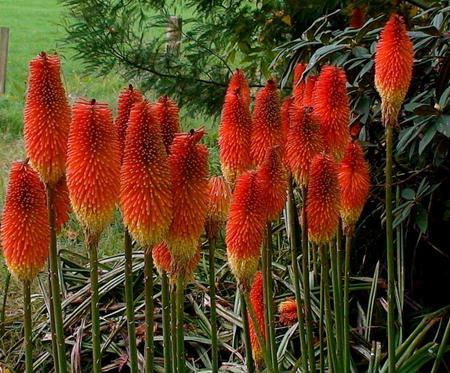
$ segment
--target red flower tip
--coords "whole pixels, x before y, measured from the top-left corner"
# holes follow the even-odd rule
[[[237,279],[239,283],[245,286],[249,286],[258,266],[263,234],[267,216],[266,205],[266,198],[255,171],[246,171],[237,181],[230,208],[226,229],[226,244],[229,264],[232,272]]]
[[[335,161],[327,155],[319,154],[312,159],[310,170],[310,178],[307,196],[307,206],[306,210],[307,216],[309,237],[311,241],[317,244],[321,244],[329,242],[336,234],[339,222],[339,207],[340,201],[338,179],[338,169]]]
[[[359,7],[355,7],[352,9],[352,13],[350,23],[350,27],[356,28],[360,28],[364,25],[365,19],[365,15],[363,9],[362,9]]]
[[[179,109],[176,103],[167,96],[161,96],[158,101],[153,107],[153,112],[156,122],[161,130],[162,136],[163,141],[168,155],[170,152],[170,147],[172,143],[176,133],[180,132],[179,113]]]
[[[172,186],[169,163],[160,130],[152,115],[152,109],[147,101],[136,103],[132,108],[128,125],[123,163],[120,175],[120,201],[124,222],[131,234],[142,247],[148,247],[164,239],[168,231],[172,218]]]
[[[352,141],[346,148],[344,157],[339,166],[339,175],[338,175],[341,199],[340,209],[342,219],[347,230],[353,230],[354,226],[357,222],[368,197],[370,180],[368,167],[363,151],[360,146],[356,141]]]
[[[123,161],[123,155],[125,147],[126,132],[127,130],[128,122],[131,110],[134,104],[142,101],[143,99],[141,92],[138,90],[134,89],[130,83],[129,87],[122,90],[119,95],[117,107],[117,117],[115,121],[115,125],[117,129],[118,133],[121,156],[121,164]]]
[[[295,300],[293,299],[287,299],[279,304],[279,317],[281,324],[285,325],[286,326],[290,326],[294,324],[298,320],[297,309],[297,304]]]
[[[59,180],[54,189],[54,201],[56,221],[56,232],[59,233],[64,225],[69,220],[69,216],[71,209],[68,187],[67,186],[66,178],[64,177]]]
[[[375,59],[375,86],[382,100],[382,107],[383,123],[386,125],[395,125],[400,109],[408,90],[412,78],[413,62],[413,45],[407,33],[403,17],[393,14],[381,32],[380,38],[376,48]]]
[[[176,271],[184,271],[186,263],[194,256],[204,225],[208,204],[208,151],[205,145],[198,143],[204,134],[204,129],[192,130],[186,134],[177,134],[172,144],[169,160],[173,183],[172,193],[173,199],[173,219],[169,231],[168,239],[169,247],[173,257]]]
[[[296,107],[292,112],[292,122],[287,141],[286,150],[286,162],[289,169],[298,184],[306,186],[308,184],[310,165],[313,158],[323,150],[323,143],[321,131],[321,127],[313,115],[311,107],[302,108]]]
[[[349,131],[350,109],[346,86],[346,79],[345,72],[341,69],[334,66],[324,66],[315,85],[313,101],[314,113],[317,117],[320,123],[323,133],[325,150],[332,155],[338,160],[342,158],[345,147],[350,140]]]
[[[247,110],[248,110],[250,103],[250,89],[247,81],[244,74],[243,70],[237,68],[232,75],[229,82],[226,94],[229,94],[233,92],[239,91],[243,101],[243,103]]]
[[[259,165],[263,163],[268,149],[274,146],[283,146],[283,135],[281,123],[280,108],[280,99],[276,84],[273,80],[269,80],[264,88],[258,91],[256,96],[252,119],[251,148],[251,153],[252,159],[255,165]]]
[[[242,94],[240,89],[236,87],[236,90],[228,91],[225,97],[225,101],[223,106],[219,131],[219,152],[222,172],[227,181],[234,183],[237,178],[246,170],[251,166],[250,148],[251,146],[251,119],[248,107]]]
[[[119,193],[120,186],[118,181],[120,177],[120,152],[117,132],[113,124],[111,111],[106,104],[93,101],[79,100],[73,106],[72,116],[68,144],[67,169],[67,184],[73,209],[81,224],[93,234],[99,234],[112,218]]]
[[[264,341],[266,340],[265,329],[265,319],[264,317],[265,309],[263,293],[263,283],[262,272],[258,271],[255,276],[250,292],[250,302],[255,314],[259,329],[261,331],[262,337]],[[249,331],[252,349],[252,354],[256,365],[261,366],[263,362],[263,356],[261,347],[258,340],[255,326],[253,323],[252,318],[248,314],[249,322]]]
[[[283,163],[280,147],[273,147],[266,152],[266,157],[264,163],[258,168],[257,173],[258,182],[260,183],[267,202],[266,207],[267,216],[269,221],[275,220],[279,215],[285,204],[286,200],[286,194],[288,183],[287,172]]]
[[[317,79],[318,78],[314,75],[309,75],[306,79],[304,92],[302,105],[305,107],[312,106],[313,104],[313,97],[315,86]]]
[[[1,234],[3,253],[9,271],[22,281],[32,281],[43,267],[47,259],[50,235],[50,230],[48,222],[48,213],[44,186],[36,172],[27,164],[23,162],[13,162],[11,169],[1,224]]]
[[[293,88],[293,96],[296,104],[302,106],[302,101],[303,99],[305,86],[304,81],[300,81],[301,78],[303,74],[306,69],[307,65],[306,63],[300,62],[294,67]]]
[[[33,166],[39,173],[44,182],[55,185],[64,174],[66,163],[67,143],[70,120],[70,109],[60,75],[60,63],[58,55],[48,55],[42,53],[29,63],[29,73],[24,114],[24,141],[27,154]]]
[[[354,123],[351,128],[350,130],[351,136],[354,139],[358,138],[359,134],[361,130],[361,125],[358,123]]]
[[[280,114],[282,130],[283,138],[283,144],[285,144],[287,140],[291,123],[292,110],[294,103],[294,97],[292,96],[287,96],[283,101],[281,108]]]
[[[225,223],[227,218],[231,201],[231,196],[232,194],[230,184],[221,176],[214,176],[209,179],[209,195],[206,228],[208,235],[212,238],[216,238],[221,225]]]

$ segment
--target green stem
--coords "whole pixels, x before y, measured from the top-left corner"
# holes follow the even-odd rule
[[[153,286],[153,260],[151,250],[151,248],[144,248],[144,281],[145,303],[145,322],[146,326],[145,341],[145,372],[149,373],[154,371],[154,344],[153,327],[154,321]]]
[[[306,212],[307,194],[307,190],[305,186],[302,186],[302,198],[303,202],[301,223],[302,225],[301,236],[302,256],[302,272],[304,296],[304,307],[306,331],[306,338],[310,372],[316,372],[315,363],[315,359],[312,328],[312,318],[311,303],[309,279],[309,268],[308,235],[307,217]]]
[[[127,322],[128,338],[131,369],[131,373],[137,373],[138,371],[137,349],[134,313],[133,279],[132,264],[133,264],[132,249],[132,240],[130,235],[128,229],[125,229],[124,241],[125,261],[125,290],[126,308]]]
[[[163,332],[164,361],[165,372],[172,373],[172,357],[171,332],[170,328],[171,318],[170,308],[169,289],[169,282],[167,274],[164,272],[161,276],[162,303]]]
[[[258,343],[262,351],[264,361],[266,366],[267,372],[274,372],[271,359],[270,358],[270,354],[262,334],[260,325],[259,324],[254,310],[249,297],[249,292],[244,292],[244,298],[247,305],[248,312],[252,321],[253,326],[255,333],[257,337]]]
[[[435,361],[433,365],[431,373],[437,373],[441,361],[444,353],[448,347],[447,343],[449,339],[450,335],[450,316],[440,345],[437,354]]]
[[[177,349],[178,371],[180,373],[184,373],[186,368],[184,352],[184,281],[182,276],[178,275],[176,282],[176,325]]]
[[[337,249],[334,245],[330,243],[329,248],[331,260],[331,266],[332,282],[335,317],[336,341],[337,341],[336,352],[337,357],[336,362],[336,370],[342,373],[343,369],[343,338],[342,333],[343,329],[342,322],[343,315],[342,314],[342,298],[340,287],[340,269],[338,265],[337,256]]]
[[[95,373],[101,373],[101,352],[100,345],[101,341],[99,313],[99,295],[98,272],[98,259],[97,255],[98,245],[98,235],[87,232],[86,236],[88,249],[90,256],[90,266],[91,288],[91,305],[92,337],[93,359],[93,367],[92,371]]]
[[[4,291],[2,300],[2,304],[0,312],[0,339],[2,339],[4,332],[5,316],[6,306],[8,294],[11,275],[12,274],[8,271],[7,271],[5,280],[4,285]]]
[[[300,344],[302,363],[304,372],[308,372],[307,353],[307,349],[305,339],[305,324],[302,311],[303,307],[303,303],[301,295],[300,282],[301,282],[297,260],[298,256],[297,248],[298,244],[297,237],[297,225],[298,219],[295,206],[292,184],[292,179],[288,186],[288,198],[287,202],[288,216],[288,221],[290,236],[291,263],[294,279],[294,287],[297,306],[297,312],[299,331]]]
[[[31,307],[31,298],[30,281],[23,281],[24,305],[24,330],[25,352],[25,363],[26,373],[33,373],[33,363],[32,354],[33,350],[32,341],[32,330]]]
[[[173,359],[173,371],[174,373],[178,372],[177,348],[176,327],[176,314],[177,310],[176,303],[176,287],[172,282],[170,290],[170,298],[171,302],[170,303],[171,325],[171,351]]]
[[[243,292],[241,291],[239,292],[240,296],[241,316],[242,317],[243,333],[244,341],[246,356],[246,364],[248,373],[255,373],[254,361],[253,361],[251,345],[249,327],[249,323],[246,304]]]
[[[210,235],[209,240],[209,285],[210,307],[210,315],[211,333],[212,355],[212,373],[218,373],[218,348],[217,325],[216,295],[215,288],[215,254],[216,242],[215,238]]]
[[[52,341],[52,355],[54,360],[55,372],[55,373],[59,373],[59,368],[60,370],[59,363],[58,352],[58,348],[56,336],[55,317],[52,299],[51,288],[50,264],[48,261],[48,272],[49,294],[49,300],[50,298],[49,307],[49,315],[51,331]]]
[[[47,200],[47,204],[49,216],[50,236],[49,262],[50,264],[50,289],[49,293],[53,304],[53,308],[57,349],[59,369],[60,373],[67,373],[67,368],[65,352],[65,343],[61,301],[60,286],[58,276],[58,259],[56,233],[56,216],[54,202],[54,188],[46,183]]]
[[[329,369],[330,373],[336,373],[336,346],[334,336],[333,326],[332,322],[331,303],[330,299],[329,276],[329,264],[328,255],[325,253],[323,244],[320,245],[321,267],[321,275],[323,278],[324,298],[325,312],[325,325],[327,340],[327,346],[329,365]]]
[[[349,308],[349,278],[350,268],[351,246],[351,237],[348,233],[345,238],[345,250],[344,273],[344,293],[343,297],[344,313],[344,353],[343,351],[344,359],[344,372],[348,372],[350,363],[350,342],[349,335],[350,331]]]
[[[273,295],[272,268],[273,253],[272,250],[272,229],[270,221],[266,228],[266,244],[263,250],[263,256],[265,256],[265,267],[263,267],[263,280],[264,300],[266,315],[265,320],[268,320],[265,324],[267,328],[268,343],[271,361],[275,373],[278,372],[277,355],[276,345],[275,326]]]
[[[395,326],[394,322],[395,312],[395,281],[393,235],[392,199],[392,177],[393,155],[393,125],[387,122],[385,131],[386,143],[386,164],[385,175],[386,179],[385,192],[386,228],[387,260],[388,282],[388,289],[387,293],[388,303],[388,359],[389,373],[395,373],[395,365],[396,361],[395,352]]]
[[[319,322],[319,347],[320,365],[319,372],[322,373],[324,372],[324,359],[325,361],[324,352],[324,340],[323,336],[324,316],[324,276],[321,275],[320,280],[320,301]]]

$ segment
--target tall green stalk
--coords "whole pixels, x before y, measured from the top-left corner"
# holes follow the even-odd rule
[[[1,308],[0,313],[0,339],[3,337],[4,331],[5,316],[6,306],[8,294],[11,275],[12,274],[8,271],[6,274],[6,276],[4,284],[4,291],[3,295]]]
[[[334,333],[332,319],[331,306],[330,295],[329,272],[330,269],[329,264],[328,254],[325,253],[324,246],[326,245],[320,244],[321,270],[321,275],[323,279],[324,296],[325,314],[325,325],[327,341],[327,345],[329,368],[330,373],[337,373],[336,366],[337,368],[336,357],[336,346]]]
[[[172,373],[172,358],[171,325],[170,299],[169,280],[167,275],[164,271],[161,276],[162,303],[163,334],[164,360],[165,372]]]
[[[431,373],[437,373],[441,361],[444,353],[448,347],[447,343],[450,337],[450,316],[440,345],[437,354],[435,361],[433,365]]]
[[[145,322],[146,326],[145,339],[145,372],[149,373],[154,371],[154,344],[153,327],[154,321],[153,286],[153,259],[151,251],[151,248],[144,248],[144,281],[145,303]]]
[[[185,359],[184,352],[184,280],[182,276],[178,275],[176,282],[176,331],[177,347],[176,351],[177,353],[177,357],[178,373],[184,373],[186,369]]]
[[[240,304],[243,330],[244,343],[245,347],[246,359],[247,373],[254,373],[255,371],[254,363],[252,355],[251,344],[250,338],[249,323],[246,304],[243,292],[241,291],[239,292],[240,298]]]
[[[216,295],[215,288],[215,255],[216,241],[212,234],[210,234],[208,239],[209,243],[209,285],[210,307],[210,314],[212,354],[212,373],[218,373],[218,348],[217,325]]]
[[[347,233],[345,239],[345,249],[344,272],[344,282],[343,307],[344,315],[343,314],[344,322],[344,353],[343,351],[344,359],[344,372],[348,372],[350,368],[350,340],[349,336],[350,332],[349,307],[349,278],[350,268],[351,246],[351,233]]]
[[[51,286],[49,286],[49,296],[50,300],[49,305],[49,315],[51,332],[52,344],[52,354],[54,361],[55,373],[59,373],[60,365],[59,367],[58,348],[56,336],[55,317],[55,315],[53,306],[53,302],[51,300],[52,296],[51,293]],[[50,264],[48,261],[48,280],[49,284],[51,283],[50,274]]]
[[[90,256],[90,268],[91,290],[91,317],[92,325],[91,329],[92,333],[93,359],[93,365],[92,369],[93,373],[101,373],[101,350],[100,345],[101,341],[99,311],[99,295],[98,272],[98,256],[97,258],[98,242],[99,238],[98,235],[87,232],[86,235],[87,245]]]
[[[386,143],[386,162],[385,175],[386,179],[385,188],[386,229],[387,259],[388,283],[388,289],[387,293],[388,303],[388,326],[388,361],[389,373],[395,373],[395,365],[396,361],[395,352],[395,296],[395,269],[394,256],[393,233],[392,199],[392,177],[393,155],[393,125],[389,123],[386,123],[385,133]]]
[[[306,209],[307,201],[307,190],[305,186],[302,186],[302,200],[303,200],[301,224],[302,224],[301,234],[302,258],[302,272],[304,296],[304,307],[306,330],[306,338],[310,372],[316,372],[315,363],[315,359],[312,328],[312,320],[311,299],[309,281],[309,263],[308,240],[308,230]]]
[[[266,332],[270,356],[273,368],[275,373],[278,372],[277,355],[275,329],[274,307],[273,300],[272,264],[273,259],[272,246],[272,227],[270,221],[266,227],[266,237],[265,244],[262,251],[263,263],[263,286],[264,300],[266,315],[265,320],[267,320],[265,324],[267,332]]]
[[[31,307],[31,298],[30,281],[23,281],[24,305],[24,330],[25,352],[25,373],[33,373],[33,363],[32,354],[33,350],[32,341],[32,330]]]
[[[60,288],[58,274],[58,259],[56,233],[56,217],[54,201],[54,191],[53,187],[46,183],[47,203],[49,216],[50,236],[49,261],[50,265],[50,271],[49,275],[50,279],[50,289],[49,293],[51,297],[51,301],[53,305],[54,319],[55,330],[54,331],[54,335],[56,335],[58,361],[60,373],[67,373],[67,368],[65,352],[65,344],[61,300]]]
[[[319,354],[320,358],[319,363],[319,371],[320,373],[324,373],[324,359],[325,361],[324,352],[324,340],[323,336],[324,316],[324,307],[325,309],[324,300],[324,279],[322,275],[321,274],[320,281],[320,299],[319,322]]]
[[[296,222],[298,219],[296,212],[295,204],[292,185],[292,179],[291,179],[288,186],[287,212],[290,237],[289,236],[291,255],[291,262],[294,279],[294,287],[297,306],[297,313],[299,329],[299,333],[301,353],[302,363],[304,372],[308,372],[307,353],[307,349],[305,339],[305,330],[304,319],[302,311],[303,307],[303,303],[301,295],[300,284],[301,280],[297,261],[298,255],[297,248],[298,244],[297,237],[297,226]]]
[[[134,313],[133,279],[132,264],[133,264],[132,251],[132,240],[128,230],[129,229],[125,229],[124,241],[125,261],[125,292],[126,306],[129,352],[131,368],[131,373],[137,373],[138,371],[137,349]]]
[[[178,372],[177,348],[177,333],[176,329],[177,323],[176,315],[177,311],[176,294],[176,286],[172,282],[170,289],[170,302],[171,324],[171,351],[173,359],[173,371],[174,373]]]
[[[340,287],[341,286],[340,279],[340,269],[338,265],[337,256],[337,249],[334,245],[330,243],[329,248],[331,260],[332,287],[333,289],[333,299],[335,315],[335,319],[336,341],[337,341],[336,348],[336,353],[337,357],[336,362],[336,370],[342,373],[343,369],[343,337],[342,333],[343,329],[342,323],[343,325],[342,301]]]

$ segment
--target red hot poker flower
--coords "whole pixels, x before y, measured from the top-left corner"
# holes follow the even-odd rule
[[[147,101],[135,104],[131,111],[127,132],[124,157],[120,175],[120,201],[124,222],[131,234],[142,247],[147,248],[163,240],[167,234],[172,218],[172,184],[169,163],[160,130],[152,115],[152,109]]]
[[[287,195],[286,193],[288,184],[287,172],[283,163],[280,148],[277,147],[269,149],[266,153],[266,158],[263,164],[258,168],[257,173],[258,182],[261,184],[267,202],[266,207],[267,216],[269,221],[275,220],[279,215],[285,204]]]
[[[225,223],[227,218],[231,201],[231,196],[232,194],[230,184],[221,176],[214,176],[209,179],[209,196],[206,226],[207,235],[211,238],[217,238],[218,232],[222,224]]]
[[[250,104],[250,89],[247,81],[244,74],[243,70],[237,68],[231,77],[229,82],[226,94],[229,94],[236,91],[236,89],[239,89],[244,105],[248,111]]]
[[[208,204],[208,151],[205,145],[198,143],[205,133],[202,129],[185,134],[178,134],[173,141],[169,158],[173,183],[172,193],[173,197],[173,220],[169,230],[168,241],[170,250],[174,260],[174,272],[184,272],[185,266],[194,255],[204,226]]]
[[[277,146],[284,147],[280,113],[280,100],[278,91],[274,80],[269,80],[264,88],[258,91],[256,96],[252,119],[251,150],[252,161],[255,165],[259,165],[264,162],[266,151],[272,147]]]
[[[352,9],[352,13],[350,23],[350,27],[357,28],[361,28],[364,24],[365,15],[363,9],[360,7],[355,7]]]
[[[281,323],[286,326],[290,326],[294,324],[298,320],[297,309],[297,304],[295,300],[293,299],[287,299],[279,304],[279,318]]]
[[[304,92],[302,105],[305,107],[312,106],[313,104],[314,91],[317,78],[315,75],[311,75],[306,78],[306,79]]]
[[[58,55],[47,55],[42,51],[37,57],[30,62],[28,84],[24,114],[24,141],[27,154],[33,166],[39,173],[44,182],[55,185],[64,174],[66,163],[67,143],[70,120],[70,109],[60,75],[60,63]]]
[[[307,65],[306,63],[301,62],[296,65],[294,69],[293,88],[293,93],[294,100],[296,105],[303,106],[303,99],[305,86],[304,81],[300,82],[302,75],[306,69]]]
[[[90,233],[99,235],[112,218],[119,193],[120,165],[120,154],[118,137],[116,129],[113,124],[111,111],[106,104],[93,101],[80,100],[74,103],[68,145],[67,172],[67,184],[73,209],[84,228],[88,229]]]
[[[262,272],[258,271],[255,276],[250,292],[250,302],[255,314],[259,328],[261,332],[263,340],[266,341],[265,329],[264,325],[265,325],[264,311],[265,309],[263,293],[263,283]],[[250,316],[248,316],[249,320],[249,327],[250,337],[252,349],[252,354],[256,365],[259,367],[263,364],[263,355],[261,346],[259,344],[255,326]]]
[[[324,138],[324,146],[326,151],[331,154],[338,160],[342,159],[345,148],[350,139],[349,130],[350,116],[350,110],[346,87],[346,79],[344,71],[334,66],[324,66],[315,85],[313,101],[314,105],[314,113],[317,117],[321,126]]]
[[[282,130],[283,138],[283,143],[285,144],[287,140],[291,124],[291,120],[292,112],[294,104],[294,97],[292,96],[287,96],[283,101],[281,108],[280,114]]]
[[[170,147],[172,143],[176,133],[180,132],[179,113],[179,109],[176,103],[167,96],[161,96],[158,101],[153,107],[153,114],[156,121],[161,131],[163,140],[167,154],[170,154]]]
[[[235,89],[226,94],[222,112],[221,121],[219,129],[219,152],[222,172],[227,181],[233,183],[246,170],[251,167],[251,158],[250,154],[251,140],[251,120],[248,108],[244,101],[240,88]]]
[[[119,143],[121,155],[121,163],[123,162],[123,158],[124,154],[126,133],[130,114],[132,108],[134,104],[142,101],[142,95],[140,91],[133,88],[134,87],[130,84],[128,88],[122,90],[119,95],[117,107],[117,117],[115,121],[115,125],[117,129],[119,139]]]
[[[290,171],[298,184],[306,186],[308,184],[310,165],[313,158],[323,150],[323,143],[320,125],[315,118],[310,107],[298,108],[292,112],[292,123],[287,140],[286,151],[286,162]]]
[[[360,215],[368,197],[369,189],[369,169],[362,150],[360,146],[355,140],[347,145],[344,157],[339,166],[339,175],[338,175],[341,198],[341,216],[347,230],[352,231]]]
[[[260,249],[262,242],[263,234],[267,216],[266,205],[266,200],[261,186],[255,171],[247,171],[238,179],[231,204],[226,229],[226,242],[228,259],[231,270],[233,274],[241,285],[248,287],[257,269],[260,255]]]
[[[394,14],[390,18],[381,32],[380,39],[377,45],[375,56],[375,86],[382,100],[382,106],[383,124],[392,126],[396,124],[399,111],[406,95],[412,78],[413,62],[413,46],[408,34],[402,17]]]
[[[310,169],[310,178],[307,196],[307,206],[306,210],[307,216],[309,237],[311,241],[317,244],[321,244],[329,242],[336,234],[339,222],[339,196],[338,173],[337,166],[334,160],[328,156],[323,154],[318,154],[312,161]]]
[[[23,162],[13,162],[11,169],[1,224],[1,235],[3,252],[9,271],[22,281],[32,281],[43,267],[47,259],[50,234],[50,230],[48,222],[48,213],[44,186],[36,172],[27,164]]]
[[[59,233],[65,223],[69,220],[69,216],[71,209],[68,187],[67,186],[66,177],[62,177],[55,186],[54,195],[55,214],[56,220],[56,232]]]

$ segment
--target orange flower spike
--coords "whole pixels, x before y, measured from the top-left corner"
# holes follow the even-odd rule
[[[352,231],[358,219],[367,200],[369,191],[370,184],[369,169],[362,150],[358,142],[352,141],[346,148],[344,157],[339,166],[339,171],[338,176],[341,199],[340,211],[343,222],[346,229]]]
[[[265,326],[264,309],[265,309],[263,293],[263,283],[262,272],[258,271],[255,276],[250,292],[250,302],[255,314],[258,324],[260,330],[264,341],[266,340],[265,330]],[[253,323],[252,318],[248,314],[249,322],[249,331],[251,343],[253,357],[257,366],[261,367],[263,363],[263,355],[261,347],[258,340],[255,326]]]
[[[413,64],[413,45],[407,33],[403,17],[393,14],[381,32],[380,38],[376,48],[375,59],[375,86],[382,100],[382,112],[384,125],[395,126],[397,122],[397,118],[402,104],[409,88],[412,76]]]
[[[320,123],[323,133],[325,150],[332,155],[338,160],[342,159],[345,148],[350,139],[349,129],[350,117],[350,109],[346,86],[346,81],[345,72],[341,69],[334,66],[324,66],[322,69],[315,85],[313,100],[314,112]]]
[[[305,83],[304,82],[300,82],[302,75],[306,69],[307,65],[307,64],[302,62],[297,64],[294,68],[293,87],[293,95],[295,103],[296,104],[302,106],[303,104],[303,100],[305,87]]]
[[[54,195],[54,199],[56,222],[56,231],[58,234],[61,230],[64,224],[66,224],[69,219],[69,215],[71,211],[70,199],[66,180],[65,176],[58,181],[55,187]]]
[[[72,114],[72,121],[69,135],[67,165],[67,184],[73,209],[84,228],[89,230],[93,234],[99,234],[112,219],[116,203],[118,199],[120,188],[119,182],[120,176],[120,152],[117,132],[113,124],[111,111],[106,104],[93,101],[79,100],[74,104]]]
[[[152,109],[146,100],[135,104],[131,110],[126,139],[124,157],[120,175],[120,201],[124,222],[131,234],[142,247],[149,247],[163,240],[167,234],[172,218],[172,184],[168,159],[160,130],[152,114]]]
[[[292,96],[287,96],[283,101],[280,112],[281,123],[282,129],[283,139],[283,143],[286,143],[289,132],[290,127],[291,125],[291,121],[292,111],[294,103],[294,97]]]
[[[339,222],[339,208],[340,202],[337,165],[335,161],[327,155],[323,154],[319,154],[312,160],[310,168],[310,178],[307,196],[307,208],[306,210],[307,216],[309,237],[311,241],[317,244],[323,244],[329,242],[336,234]]]
[[[33,166],[39,173],[43,181],[54,186],[64,174],[66,165],[67,142],[70,122],[70,109],[60,75],[60,63],[58,55],[48,55],[42,52],[29,63],[29,70],[28,85],[24,113],[24,139],[26,152]]]
[[[266,158],[264,162],[257,172],[258,181],[261,183],[266,200],[266,209],[268,220],[271,221],[277,219],[285,204],[286,200],[288,183],[287,172],[282,160],[280,148],[276,147],[268,150],[266,154]]]
[[[125,144],[126,134],[130,113],[132,108],[135,103],[141,102],[143,98],[141,92],[138,90],[134,89],[130,83],[129,87],[122,90],[119,95],[117,107],[117,116],[115,121],[115,125],[117,129],[118,133],[120,150],[121,154],[121,163],[123,162],[123,158],[125,149]]]
[[[323,150],[323,143],[320,126],[313,115],[311,107],[297,108],[292,113],[292,123],[287,141],[286,150],[286,162],[289,169],[298,184],[306,186],[308,184],[310,165],[313,158]]]
[[[264,88],[258,91],[256,96],[252,119],[251,150],[251,156],[254,164],[258,166],[264,162],[266,151],[270,148],[276,146],[284,147],[280,110],[280,99],[278,90],[274,80],[269,80]]]
[[[313,98],[315,86],[317,79],[316,75],[311,75],[306,78],[306,79],[304,92],[302,105],[305,107],[312,106],[313,104]]]
[[[219,131],[219,153],[222,172],[227,181],[233,183],[246,170],[250,168],[251,164],[250,150],[251,144],[251,119],[248,107],[245,103],[240,88],[238,87],[234,90],[229,92],[225,97],[225,101],[223,106]]]
[[[266,205],[266,198],[263,193],[263,189],[259,182],[255,171],[247,171],[237,181],[231,205],[226,227],[226,242],[228,259],[231,271],[237,279],[239,283],[246,287],[250,286],[251,280],[257,270],[260,254],[260,250],[267,216]]]
[[[350,27],[356,28],[360,28],[364,25],[365,19],[365,15],[363,9],[360,7],[355,7],[352,9],[352,13],[350,23]]]
[[[298,320],[297,309],[297,304],[295,300],[293,299],[287,299],[279,304],[279,319],[282,324],[286,326],[290,326],[294,324]]]
[[[251,99],[250,96],[250,89],[247,81],[244,74],[243,70],[237,68],[232,75],[229,82],[227,89],[226,94],[230,94],[236,91],[236,89],[239,89],[244,105],[248,111]]]
[[[205,145],[198,143],[205,133],[203,129],[196,131],[192,130],[186,134],[178,134],[173,142],[169,159],[173,183],[172,195],[173,199],[173,220],[168,233],[169,248],[174,259],[175,270],[181,270],[194,255],[198,245],[198,241],[203,229],[207,211],[208,203],[208,151]]]
[[[38,174],[27,164],[23,162],[14,162],[11,168],[1,223],[1,237],[4,257],[9,270],[13,274],[21,281],[32,281],[43,267],[47,259],[50,234],[46,196],[44,185],[41,181]]]
[[[171,153],[170,152],[170,147],[172,143],[176,133],[180,132],[179,113],[179,109],[176,103],[167,96],[161,96],[158,101],[153,107],[153,114],[162,134],[162,138],[164,143],[167,154]]]
[[[207,234],[212,238],[217,238],[218,232],[222,224],[226,222],[230,206],[232,193],[229,183],[221,176],[214,176],[209,179],[209,198],[207,215],[206,228]]]

